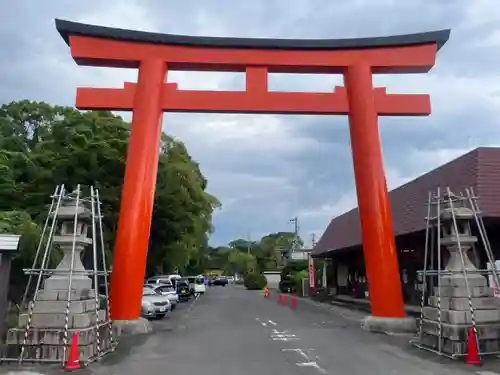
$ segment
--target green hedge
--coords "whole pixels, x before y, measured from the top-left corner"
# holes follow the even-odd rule
[[[267,280],[265,276],[263,274],[257,273],[250,273],[246,275],[244,279],[244,283],[245,287],[249,290],[260,290],[264,288],[267,284]]]

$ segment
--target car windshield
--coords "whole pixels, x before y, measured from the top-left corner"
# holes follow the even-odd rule
[[[152,289],[156,286],[150,284],[146,284],[142,287],[145,289]]]
[[[188,282],[186,280],[182,279],[178,279],[177,282],[177,286],[187,286],[188,284]]]
[[[204,278],[197,278],[196,281],[197,285],[198,283],[199,285],[204,284]]]

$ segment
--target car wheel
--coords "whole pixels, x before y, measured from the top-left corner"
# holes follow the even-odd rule
[[[173,304],[171,307],[171,311],[174,311],[177,305],[178,304]]]

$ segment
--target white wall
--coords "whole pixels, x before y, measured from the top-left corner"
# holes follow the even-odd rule
[[[267,271],[263,273],[267,280],[267,286],[270,288],[278,288],[279,284],[279,283],[281,280],[281,276],[279,271]]]

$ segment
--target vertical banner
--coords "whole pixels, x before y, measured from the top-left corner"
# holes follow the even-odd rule
[[[315,273],[314,260],[310,254],[309,256],[309,273],[308,271],[309,279],[309,287],[312,293],[313,289],[314,291],[315,283]]]

